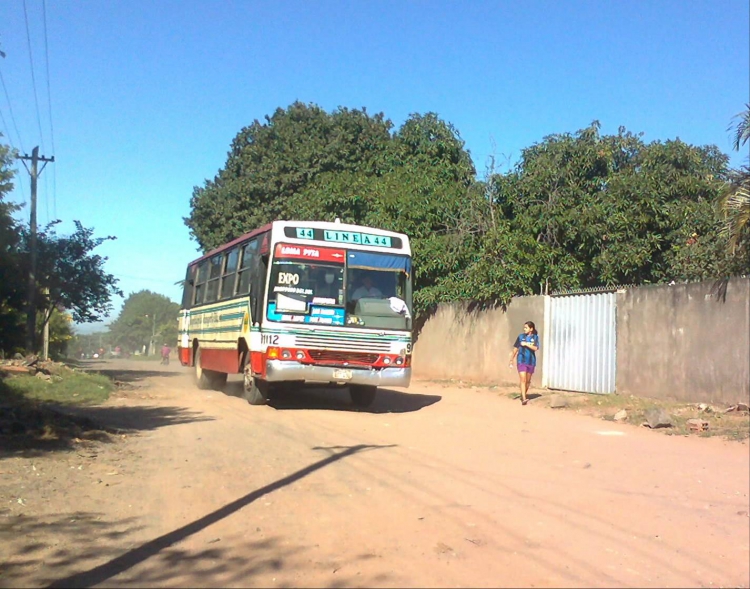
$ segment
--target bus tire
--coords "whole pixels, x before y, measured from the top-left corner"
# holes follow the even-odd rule
[[[268,393],[268,384],[264,381],[258,379],[247,373],[245,373],[243,383],[243,397],[250,405],[263,405],[267,403]]]
[[[222,390],[227,382],[228,374],[223,372],[208,371],[210,372],[209,378],[211,382],[211,388],[218,391]]]
[[[371,405],[375,398],[377,390],[377,386],[367,385],[350,385],[349,388],[350,396],[353,404],[358,407],[367,407]]]
[[[201,350],[199,346],[195,352],[194,362],[195,374],[195,379],[197,387],[202,390],[209,390],[212,388],[211,375],[210,371],[203,369],[201,362]]]

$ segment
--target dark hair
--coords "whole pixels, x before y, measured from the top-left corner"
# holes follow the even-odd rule
[[[526,321],[524,325],[528,326],[531,329],[532,333],[532,334],[537,335],[537,330],[536,330],[534,322],[530,321]]]

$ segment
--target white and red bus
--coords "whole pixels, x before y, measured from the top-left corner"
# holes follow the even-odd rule
[[[229,374],[244,373],[244,397],[252,404],[263,404],[275,387],[285,384],[324,383],[348,385],[353,403],[363,407],[372,403],[378,386],[409,386],[411,374],[412,333],[412,265],[409,238],[404,234],[368,227],[330,222],[277,221],[239,237],[188,264],[179,323],[179,359],[184,366],[194,366],[197,385],[205,390],[222,388]]]

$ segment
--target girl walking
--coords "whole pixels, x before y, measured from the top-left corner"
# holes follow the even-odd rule
[[[519,375],[520,388],[522,405],[526,405],[528,401],[527,394],[530,386],[531,378],[534,372],[536,364],[536,353],[540,346],[538,334],[532,321],[527,321],[523,327],[523,333],[519,334],[514,344],[513,350],[510,357],[510,367],[513,368],[513,360],[517,358],[517,368]]]

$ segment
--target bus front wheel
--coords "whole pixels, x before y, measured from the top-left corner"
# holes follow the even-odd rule
[[[355,406],[364,408],[370,406],[373,402],[375,398],[377,390],[377,386],[367,385],[350,385],[349,388],[350,395],[352,402]]]
[[[243,384],[243,397],[252,405],[261,405],[266,404],[268,396],[268,382],[256,378],[247,372],[245,372]]]

